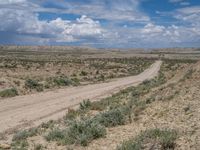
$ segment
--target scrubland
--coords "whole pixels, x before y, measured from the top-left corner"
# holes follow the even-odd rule
[[[200,100],[199,102],[200,94],[200,61],[191,59],[170,59],[162,58],[162,65],[157,76],[150,80],[146,80],[137,86],[131,86],[125,89],[115,93],[108,97],[95,101],[88,99],[83,99],[78,107],[71,107],[66,110],[66,115],[57,120],[51,120],[36,127],[17,131],[13,133],[11,139],[6,139],[2,134],[1,139],[2,147],[22,150],[23,149],[40,150],[44,149],[61,150],[67,149],[84,150],[104,149],[123,150],[139,150],[143,149],[147,150],[152,149],[166,150],[173,149],[193,149],[195,150],[200,148]],[[5,64],[13,64],[12,61],[5,63],[6,60],[1,61],[1,72],[3,81],[0,86],[4,88],[1,93],[3,97],[27,94],[34,92],[38,92],[49,89],[50,90],[57,88],[68,86],[76,86],[95,83],[108,82],[113,79],[121,77],[136,75],[142,72],[150,66],[157,58],[121,58],[77,59],[61,62],[42,62],[42,66],[39,62],[27,62],[23,65],[21,61],[14,62],[14,68],[5,66]]]

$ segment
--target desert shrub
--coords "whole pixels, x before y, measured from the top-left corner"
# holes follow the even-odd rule
[[[109,106],[110,106],[111,103],[115,103],[113,102],[118,99],[116,98],[117,99],[113,98],[113,96],[110,97],[106,98],[105,98],[100,101],[96,101],[92,102],[91,106],[91,110],[97,110],[101,111],[104,110]]]
[[[96,101],[92,102],[91,106],[91,110],[96,110],[101,111],[105,109],[105,107],[102,103],[102,99],[101,101]]]
[[[66,135],[66,131],[62,130],[55,128],[57,129],[54,129],[47,134],[49,135],[45,136],[45,137],[47,141],[56,141],[63,140],[64,139]]]
[[[74,73],[73,72],[72,76],[75,77],[78,75]]]
[[[149,104],[155,101],[155,95],[152,95],[145,100],[146,104]]]
[[[17,68],[17,64],[13,62],[9,64],[5,64],[4,67],[7,68],[11,68],[9,69],[13,68]]]
[[[105,77],[102,73],[99,78],[100,81],[104,81],[105,79]]]
[[[112,96],[105,98],[99,101],[95,101],[91,103],[91,110],[98,110],[100,111],[105,110],[109,107],[111,108],[115,108],[120,105],[122,99],[127,95],[131,88],[127,88],[126,90],[121,90],[121,91],[117,93],[112,95]]]
[[[68,86],[72,84],[72,82],[69,78],[64,76],[59,76],[61,77],[54,78],[53,82],[58,86]]]
[[[160,145],[161,149],[166,150],[174,149],[175,147],[175,141],[177,137],[177,133],[175,131],[171,130],[170,130],[150,129],[152,130],[147,130],[143,132],[134,139],[132,139],[125,141],[119,146],[118,145],[117,150],[140,150],[144,149],[144,145],[148,145],[153,149],[155,145]]]
[[[123,114],[123,112],[119,109],[115,109],[111,110],[101,113],[93,118],[95,119],[95,120],[106,127],[111,127],[119,125],[121,125],[125,124],[126,118],[125,114]]]
[[[25,86],[31,89],[35,89],[38,85],[39,87],[39,85],[38,81],[31,79],[27,79],[25,82]]]
[[[93,120],[89,119],[85,119],[87,120],[75,121],[71,122],[68,129],[66,130],[55,129],[50,132],[49,133],[46,137],[47,140],[50,141],[57,141],[63,144],[76,144],[84,146],[87,146],[89,142],[90,142],[94,139],[101,138],[99,137],[103,137],[106,135],[106,131],[105,127],[101,125],[97,122]]]
[[[20,86],[20,81],[18,81],[14,80],[13,82],[18,86]]]
[[[88,100],[82,100],[84,101],[80,103],[80,110],[89,110],[87,109],[91,108],[91,102],[88,98]]]
[[[81,71],[80,75],[83,76],[89,75],[87,74],[89,73],[85,71]]]
[[[132,93],[133,98],[134,97],[137,97],[142,93],[139,91],[135,88],[133,88]]]
[[[195,71],[194,69],[189,69],[181,80],[181,81],[185,81],[185,80],[190,78]]]
[[[84,101],[80,103],[79,109],[76,110],[72,109],[69,108],[68,111],[64,117],[64,119],[66,122],[67,123],[69,121],[74,119],[78,116],[84,116],[88,111],[89,110],[91,109],[91,104],[92,104],[90,100],[82,100]]]
[[[38,91],[43,91],[43,85],[38,82],[37,80],[31,79],[27,79],[25,82],[25,87],[31,89],[36,89]]]
[[[69,128],[68,133],[68,142],[70,142],[72,144],[77,143],[75,144],[79,144],[83,146],[87,146],[89,142],[93,140],[98,138],[103,137],[106,135],[106,131],[105,127],[101,125],[97,122],[93,120],[89,119],[88,119],[84,121],[77,121],[73,122]]]
[[[12,140],[14,141],[18,141],[23,140],[27,138],[29,133],[25,130],[24,130],[22,131],[21,131],[17,133],[14,135]]]
[[[183,108],[185,109],[183,109],[185,113],[189,111],[191,109],[189,105],[185,107]]]
[[[142,150],[142,148],[140,144],[140,143],[135,142],[131,140],[127,140],[129,141],[124,141],[121,146],[119,146],[118,145],[117,150]]]
[[[27,150],[29,145],[27,140],[22,140],[18,141],[12,142],[11,146],[13,150]]]
[[[0,97],[13,97],[18,95],[18,91],[14,88],[10,88],[12,89],[7,89],[0,92]]]
[[[150,84],[150,80],[144,80],[142,84],[146,85],[149,84]]]
[[[13,137],[12,141],[18,141],[27,139],[29,137],[35,136],[37,134],[38,130],[37,128],[30,128],[32,129],[20,131],[16,133]]]
[[[68,111],[64,117],[65,124],[66,122],[67,124],[69,120],[71,120],[76,119],[79,115],[83,115],[88,111],[77,109],[79,110],[76,110],[69,108]]]
[[[96,75],[98,75],[99,74],[99,70],[96,70]]]
[[[72,78],[71,81],[72,79],[72,84],[76,86],[80,84],[80,80],[77,78]]]
[[[43,90],[43,85],[41,83],[40,86],[39,86],[35,89],[39,92],[43,91],[44,89]]]
[[[42,150],[43,149],[43,145],[41,144],[35,144],[34,146],[34,150]]]
[[[132,88],[132,96],[135,97],[139,97],[139,96],[149,92],[151,89],[152,88],[153,88],[165,83],[166,81],[166,79],[163,73],[161,71],[158,76],[153,79],[149,80],[146,80],[142,82],[139,86],[135,87]]]
[[[13,136],[11,145],[12,149],[19,150],[27,150],[29,145],[27,141],[27,138],[30,137],[37,135],[38,131],[38,129],[36,128],[32,128],[32,129],[20,131],[18,132]]]
[[[52,120],[49,121],[44,123],[44,122],[38,127],[45,129],[53,128],[55,124],[56,123]]]
[[[166,78],[164,74],[160,71],[159,70],[159,75],[153,79],[144,81],[143,84],[144,85],[149,89],[157,86],[165,83],[166,82]]]

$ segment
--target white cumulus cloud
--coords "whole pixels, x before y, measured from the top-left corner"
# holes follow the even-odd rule
[[[17,10],[9,9],[5,8],[0,10],[0,19],[5,21],[0,21],[0,31],[13,32],[19,34],[24,34],[45,35],[44,39],[45,38],[49,38],[54,41],[64,42],[68,42],[77,41],[79,38],[91,36],[99,36],[99,38],[104,31],[101,26],[99,22],[92,19],[84,15],[77,19],[72,21],[68,20],[64,20],[60,18],[56,18],[55,20],[47,21],[43,20],[39,20],[38,15],[39,14],[35,13],[25,10]]]

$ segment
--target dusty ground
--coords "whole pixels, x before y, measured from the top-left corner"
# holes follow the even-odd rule
[[[153,89],[150,93],[151,95],[155,95],[156,100],[147,107],[140,115],[138,120],[133,122],[133,123],[108,129],[108,133],[106,138],[102,138],[94,141],[86,148],[82,147],[77,147],[74,149],[87,150],[94,150],[92,149],[100,150],[104,150],[115,149],[122,141],[130,139],[135,137],[143,131],[156,128],[163,129],[175,129],[178,133],[178,137],[176,141],[176,145],[175,149],[180,150],[200,150],[200,106],[200,75],[199,77],[200,69],[200,62],[196,63],[197,64],[187,66],[186,68],[178,69],[175,76],[166,83],[158,88]],[[191,69],[195,70],[192,74],[185,79],[187,72]],[[170,98],[168,96],[175,91],[179,91],[174,97]],[[59,147],[62,149],[64,147]]]
[[[138,115],[133,121],[121,126],[106,128],[107,132],[106,137],[92,140],[87,147],[74,144],[75,145],[60,145],[59,142],[50,141],[50,142],[45,139],[45,135],[48,134],[51,129],[48,130],[26,139],[29,145],[23,147],[31,150],[35,150],[36,146],[40,143],[43,147],[43,149],[54,150],[56,149],[61,150],[71,149],[84,150],[107,150],[114,149],[124,141],[130,139],[137,137],[143,131],[156,128],[163,129],[174,129],[179,134],[175,142],[175,149],[180,150],[196,150],[200,149],[200,111],[199,107],[200,103],[200,75],[200,62],[193,63],[189,60],[164,60],[161,67],[161,73],[163,73],[167,82],[152,88],[145,94],[140,96],[140,101],[150,98],[155,99],[150,103],[146,104],[145,108],[136,115]],[[43,122],[49,121],[51,119],[57,120],[66,114],[66,110],[75,106],[85,99],[90,99],[91,101],[102,100],[102,97],[107,97],[127,87],[137,85],[146,79],[150,79],[156,76],[162,62],[158,61],[156,63],[140,75],[115,79],[113,79],[108,82],[75,87],[71,87],[29,95],[13,97],[15,98],[0,99],[0,133],[4,133],[4,134],[0,134],[0,150],[3,143],[7,143],[10,148],[11,136],[7,140],[5,137],[5,133],[12,133],[16,130],[22,130],[30,127],[39,125]],[[111,67],[120,67],[124,68],[131,67],[130,65],[125,65],[109,62],[108,65],[102,67],[105,72],[114,73],[116,68]],[[55,68],[54,73],[60,68],[65,69],[66,65],[62,68],[57,64],[58,68],[52,65],[49,69],[40,74],[40,70],[37,70],[37,66],[29,70],[36,73],[34,78],[38,75],[44,75],[43,73],[51,74],[52,68]],[[14,71],[2,72],[8,81],[14,81]],[[99,113],[99,110],[90,110],[87,115],[93,116]],[[56,122],[54,127],[61,127],[67,128],[60,122]],[[129,98],[120,96],[117,98],[122,98],[122,102],[125,102]],[[121,76],[131,75],[119,69],[121,73],[125,73]],[[88,69],[88,65],[86,62],[81,70],[84,70],[84,67]],[[90,75],[92,76],[96,75],[96,70]],[[20,74],[20,70],[18,70],[17,76]],[[11,78],[7,77],[9,72]],[[103,63],[106,59],[101,59]],[[81,65],[74,69],[77,70]],[[71,67],[69,63],[67,67]],[[120,74],[116,74],[118,78]],[[94,56],[91,52],[91,57]],[[82,76],[83,80],[86,77]],[[111,101],[116,99],[111,98]],[[77,77],[79,77],[80,70]]]
[[[4,90],[14,88],[18,91],[18,95],[22,95],[51,90],[60,88],[66,86],[73,86],[89,84],[94,83],[98,83],[110,80],[116,78],[136,75],[142,72],[150,66],[154,61],[150,59],[145,60],[140,58],[118,58],[114,59],[110,58],[109,59],[103,58],[95,58],[97,59],[88,58],[84,59],[71,57],[67,56],[65,59],[60,56],[54,60],[42,60],[50,55],[46,54],[37,60],[34,59],[35,56],[31,56],[30,60],[22,60],[18,58],[6,56],[6,59],[0,59],[0,92]],[[27,80],[32,80],[36,84],[34,87],[33,83],[27,87]],[[1,93],[0,98],[1,100]]]
[[[47,121],[51,119],[57,119],[65,114],[68,107],[76,105],[80,103],[84,99],[91,99],[91,101],[97,100],[99,98],[103,96],[107,96],[124,88],[130,86],[137,85],[146,79],[150,79],[156,76],[159,70],[162,61],[156,61],[150,68],[146,70],[142,73],[136,76],[129,77],[117,79],[107,83],[96,84],[84,86],[67,88],[54,91],[44,92],[44,93],[21,96],[16,97],[7,99],[0,101],[0,132],[10,132],[16,129],[23,128],[27,126],[32,126],[37,125],[43,122],[43,121]]]
[[[114,150],[119,144],[125,140],[136,137],[138,135],[143,131],[156,128],[163,129],[174,129],[179,134],[175,142],[176,144],[175,150],[198,150],[200,147],[200,107],[199,109],[200,101],[199,102],[200,94],[200,75],[199,77],[200,69],[200,61],[195,64],[190,64],[184,63],[180,65],[175,65],[168,68],[165,73],[167,77],[167,81],[166,83],[154,88],[148,93],[142,96],[141,99],[145,97],[153,97],[156,99],[152,103],[148,104],[146,108],[139,114],[138,118],[131,123],[124,125],[115,127],[107,128],[107,133],[106,137],[94,140],[86,147],[79,146],[73,145],[68,147],[77,150]],[[39,135],[28,138],[29,144],[29,149],[34,149],[34,143],[45,145],[45,149],[52,150],[56,149],[61,150],[65,150],[67,146],[58,145],[58,143],[54,142],[47,142],[44,137]],[[192,73],[189,72],[193,69]]]

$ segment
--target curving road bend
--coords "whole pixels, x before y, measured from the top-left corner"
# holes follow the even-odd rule
[[[51,119],[58,119],[64,116],[66,112],[67,108],[76,106],[78,104],[84,99],[89,99],[92,101],[94,101],[107,96],[127,87],[131,86],[135,86],[139,84],[145,80],[154,78],[158,73],[160,69],[162,63],[161,61],[157,61],[139,75],[121,78],[119,78],[109,82],[89,85],[76,87],[71,87],[63,89],[58,89],[58,90],[28,95],[23,96],[19,96],[12,98],[8,98],[0,101],[0,133],[12,133],[14,130],[38,125],[43,122],[47,121]]]

